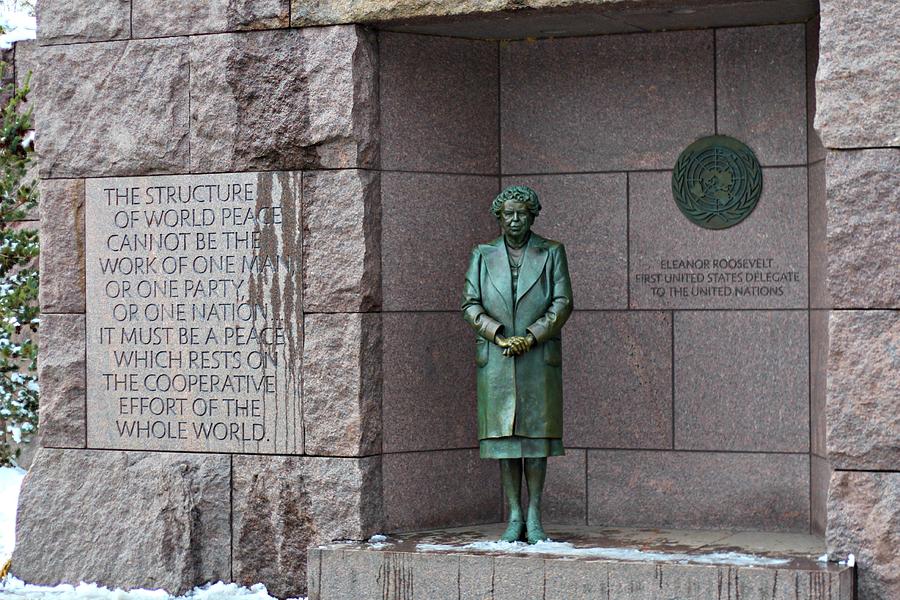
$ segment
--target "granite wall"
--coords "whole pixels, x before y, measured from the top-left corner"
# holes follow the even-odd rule
[[[900,310],[900,116],[898,67],[900,63],[900,6],[887,0],[822,1],[819,60],[816,84],[818,103],[815,122],[824,142],[827,215],[824,225],[827,241],[825,306],[832,308],[821,320],[820,335],[828,338],[827,354],[819,358],[826,373],[824,400],[824,456],[821,469],[823,479],[829,479],[826,534],[830,556],[838,558],[854,553],[858,564],[858,595],[861,600],[900,597],[900,427]]]
[[[898,307],[897,180],[897,4],[888,0],[823,1],[819,50],[811,2],[665,0],[369,2],[267,0],[161,3],[150,0],[40,2],[36,108],[43,197],[41,272],[44,446],[23,487],[13,573],[36,584],[87,579],[125,587],[162,585],[174,592],[208,580],[263,581],[279,596],[303,592],[306,546],[323,540],[366,537],[374,532],[496,520],[503,516],[496,465],[477,459],[471,338],[458,313],[459,287],[468,250],[497,231],[486,205],[503,184],[534,184],[546,203],[535,229],[568,244],[578,310],[565,331],[568,456],[554,460],[548,484],[548,520],[575,523],[813,530],[827,529],[831,555],[858,554],[862,598],[897,596],[897,364]],[[86,361],[85,206],[89,178],[285,172],[300,183],[302,363],[301,452],[265,455],[93,448],[88,440]],[[702,232],[673,211],[667,175],[679,151],[696,137],[716,132],[733,135],[753,146],[764,168],[764,195],[750,219],[726,232]],[[753,257],[792,275],[780,293],[738,298],[720,291],[655,293],[642,275],[681,269],[669,259]],[[464,37],[546,37],[562,26],[591,37],[496,42]],[[813,113],[825,145],[819,144],[810,123]],[[378,36],[351,23],[376,23]]]
[[[381,441],[380,211],[378,161],[377,50],[373,34],[353,25],[289,30],[287,20],[252,20],[215,35],[146,37],[160,29],[144,28],[128,2],[40,4],[39,37],[33,64],[41,196],[41,414],[42,447],[22,487],[13,570],[19,578],[36,583],[95,581],[112,586],[185,590],[207,581],[264,582],[277,597],[299,596],[306,589],[305,552],[309,545],[337,539],[364,539],[383,529]],[[223,450],[169,433],[147,445],[138,437],[117,439],[112,421],[122,417],[87,358],[88,343],[96,352],[99,308],[110,300],[98,280],[94,251],[109,251],[99,223],[105,205],[104,188],[198,183],[280,182],[286,236],[278,239],[298,267],[260,287],[280,306],[279,318],[292,335],[290,365],[282,370],[293,396],[290,445]],[[196,5],[190,14],[197,31],[210,32],[227,7]],[[268,11],[265,2],[245,9]],[[213,368],[221,376],[238,371]],[[86,247],[90,238],[105,248]]]

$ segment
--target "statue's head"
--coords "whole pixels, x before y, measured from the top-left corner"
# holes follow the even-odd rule
[[[497,218],[501,229],[504,234],[511,237],[523,237],[528,234],[533,223],[542,208],[536,192],[527,186],[510,186],[503,190],[492,202],[491,211]]]

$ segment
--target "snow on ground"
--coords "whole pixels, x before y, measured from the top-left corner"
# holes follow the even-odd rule
[[[0,587],[3,600],[174,600],[163,590],[132,590],[127,592],[120,589],[112,590],[92,584],[81,583],[77,586],[65,585],[50,587],[28,585],[15,578],[8,578]],[[176,598],[184,600],[272,600],[264,585],[258,584],[249,588],[219,582],[214,584],[196,588],[187,594]]]
[[[16,510],[17,506],[20,487],[25,474],[24,470],[16,468],[0,468],[0,567],[11,556],[14,544]]]
[[[10,48],[13,42],[24,40],[35,39],[36,35],[36,19],[14,3],[6,1],[0,3],[0,25],[5,33],[0,34],[0,48]]]
[[[545,553],[564,556],[581,557],[593,557],[614,560],[657,562],[677,562],[699,564],[719,564],[741,566],[779,565],[789,563],[788,559],[776,559],[753,555],[733,552],[724,552],[697,554],[676,553],[649,551],[627,548],[578,547],[566,542],[555,542],[550,540],[531,545],[521,542],[506,542],[502,541],[476,542],[460,546],[441,544],[417,544],[417,551],[444,551],[477,550],[518,554]]]
[[[234,599],[247,600],[275,600],[268,593],[264,585],[257,584],[248,588],[221,582],[198,587],[183,596],[174,597],[162,590],[144,590],[140,589],[125,591],[118,589],[112,590],[92,584],[82,583],[76,586],[68,585],[61,585],[53,587],[31,585],[10,576],[0,582],[0,597],[4,600],[230,600]],[[20,487],[25,474],[23,470],[15,468],[0,468],[0,567],[4,564],[11,555],[14,545],[15,519]]]

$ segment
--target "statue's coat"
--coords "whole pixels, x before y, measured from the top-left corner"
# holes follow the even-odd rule
[[[561,329],[574,307],[564,245],[531,233],[519,272],[516,294],[513,299],[509,261],[503,237],[473,249],[467,273],[462,306],[464,317],[477,333],[476,346],[478,416],[479,440],[514,435],[535,438],[562,438],[562,406]],[[518,357],[506,357],[493,341],[498,332],[502,337],[525,336],[530,331],[537,341],[531,350]]]

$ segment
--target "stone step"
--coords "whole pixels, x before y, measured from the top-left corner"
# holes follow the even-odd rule
[[[854,600],[852,567],[820,562],[816,558],[825,552],[822,538],[800,534],[712,531],[681,531],[642,529],[566,527],[547,528],[553,542],[536,545],[496,543],[503,526],[493,525],[393,535],[385,540],[366,543],[336,543],[310,548],[308,568],[309,600],[800,600]]]

